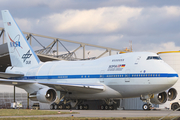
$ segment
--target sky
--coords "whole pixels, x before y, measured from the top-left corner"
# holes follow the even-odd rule
[[[3,11],[5,9],[9,10],[12,15],[15,19],[22,31],[56,37],[70,40],[77,41],[119,49],[123,49],[129,46],[129,41],[132,41],[133,51],[147,51],[156,52],[174,50],[180,50],[180,40],[179,42],[180,34],[180,1],[176,0],[168,1],[170,0],[153,0],[149,1],[139,0],[76,0],[51,0],[51,3],[47,0],[24,0],[26,1],[18,0],[0,0],[0,7]],[[2,17],[0,15],[0,27],[3,27],[2,21]],[[71,49],[72,45],[67,49]]]
[[[180,51],[180,1],[178,0],[147,0],[80,0],[23,0],[0,0],[0,6],[1,10],[9,10],[12,15],[21,29],[23,31],[50,36],[71,40],[76,41],[88,43],[112,48],[123,49],[129,46],[129,41],[133,41],[132,42],[133,51],[148,51],[157,53],[163,51]],[[101,51],[94,48],[89,48],[93,56]],[[72,44],[66,47],[70,50],[74,49]],[[3,27],[2,18],[0,15],[0,27]],[[34,48],[39,48],[35,44]],[[46,45],[46,41],[42,43]]]

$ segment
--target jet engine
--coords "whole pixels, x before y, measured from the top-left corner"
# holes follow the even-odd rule
[[[167,100],[167,93],[166,92],[162,92],[158,94],[155,94],[153,98],[151,99],[150,100],[151,103],[156,104],[162,104],[166,102]]]
[[[49,103],[53,102],[56,98],[57,93],[55,92],[57,91],[52,88],[47,87],[42,89],[41,89],[38,91],[30,94],[29,97],[32,101],[38,101],[44,103]]]
[[[165,92],[167,92],[168,100],[169,101],[170,101],[174,100],[177,96],[177,92],[175,88],[170,88],[170,89]]]
[[[154,96],[151,100],[150,98],[151,103],[156,104],[162,104],[166,102],[167,100],[170,101],[174,100],[176,98],[177,94],[177,92],[175,88],[171,88],[169,89],[165,92],[162,92],[158,94],[154,95]]]

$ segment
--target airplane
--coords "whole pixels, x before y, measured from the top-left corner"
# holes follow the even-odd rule
[[[106,103],[102,105],[101,104],[100,109],[113,109],[113,104],[116,104],[115,99],[128,98],[139,97],[146,103],[142,106],[144,110],[148,110],[152,107],[151,103],[158,104],[166,102],[167,98],[170,100],[175,99],[177,92],[174,88],[171,88],[176,82],[178,79],[178,74],[155,53],[147,52],[134,52],[119,54],[101,58],[95,60],[81,61],[59,61],[41,62],[31,47],[15,21],[8,10],[2,10],[2,15],[10,57],[11,63],[12,66],[7,67],[6,71],[4,73],[0,73],[0,84],[11,85],[24,89],[25,91],[29,93],[29,99],[40,102],[45,103],[51,103],[55,102],[58,103],[63,100],[59,105],[51,106],[51,109],[59,107],[59,108],[63,108],[78,107],[78,109],[88,109],[88,105],[83,104],[83,101],[88,100],[102,100]],[[59,90],[60,98],[57,97],[58,92]]]

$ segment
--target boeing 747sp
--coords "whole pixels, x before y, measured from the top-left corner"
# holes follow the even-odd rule
[[[147,52],[134,52],[114,55],[93,60],[85,61],[61,61],[41,62],[29,44],[8,10],[2,10],[2,14],[6,35],[7,42],[10,56],[11,64],[6,70],[5,73],[1,73],[0,76],[4,78],[0,80],[0,84],[13,85],[17,87],[22,88],[30,94],[29,98],[32,100],[36,100],[41,102],[46,103],[58,102],[63,99],[63,103],[55,107],[67,107],[65,108],[71,107],[70,105],[76,106],[80,105],[80,109],[87,109],[88,105],[83,105],[83,100],[104,100],[106,104],[105,105],[101,105],[101,109],[113,109],[112,104],[115,103],[113,99],[128,98],[139,97],[148,104],[143,105],[143,110],[149,110],[151,106],[151,103],[159,104],[165,102],[169,96],[169,100],[174,99],[176,91],[172,88],[168,89],[175,84],[178,79],[178,74],[155,53]],[[59,90],[61,98],[56,97]]]

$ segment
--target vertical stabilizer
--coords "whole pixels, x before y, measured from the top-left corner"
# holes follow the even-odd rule
[[[29,44],[23,34],[19,28],[17,24],[11,15],[8,10],[2,10],[2,15],[4,26],[5,29],[7,42],[10,56],[12,66],[17,67],[31,67],[35,65],[38,65],[40,61],[36,54],[34,52]]]

